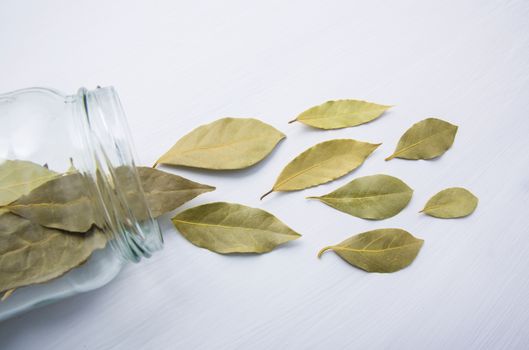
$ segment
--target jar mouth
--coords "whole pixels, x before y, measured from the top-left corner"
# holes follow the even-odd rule
[[[113,87],[99,87],[95,90],[79,89],[78,94],[67,98],[66,102],[71,104],[79,140],[85,150],[81,164],[76,164],[81,172],[90,178],[95,185],[92,189],[99,220],[98,225],[108,234],[111,247],[125,260],[137,262],[144,257],[150,257],[153,252],[162,248],[163,240],[158,223],[151,215],[135,164],[134,150],[125,116],[118,96]]]

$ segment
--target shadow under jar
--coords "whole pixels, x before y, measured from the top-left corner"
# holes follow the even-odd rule
[[[61,276],[48,282],[18,289],[0,305],[0,320],[30,309],[68,296],[100,287],[114,278],[126,261],[137,262],[163,247],[163,241],[158,224],[150,213],[135,165],[133,148],[125,116],[116,92],[112,87],[98,88],[94,90],[80,89],[76,95],[65,95],[55,90],[44,88],[29,88],[0,95],[0,215],[18,215],[5,209],[21,198],[20,194],[29,195],[38,191],[40,186],[45,186],[32,171],[53,171],[60,177],[75,175],[79,178],[75,189],[81,196],[93,219],[93,227],[105,235],[107,242],[105,249],[95,251],[85,263]],[[82,212],[73,210],[67,213],[69,222],[82,221]],[[61,182],[57,182],[55,197],[62,198],[70,189],[60,187]],[[0,246],[0,255],[7,252]],[[33,220],[22,213],[23,219]],[[46,226],[38,220],[35,224]]]

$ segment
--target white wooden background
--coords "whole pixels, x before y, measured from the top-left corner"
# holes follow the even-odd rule
[[[420,1],[241,1],[45,1],[3,0],[0,4],[0,92],[31,86],[48,86],[74,93],[79,86],[114,85],[121,94],[141,161],[150,164],[184,134],[196,126],[224,116],[254,116],[282,130],[289,136],[269,158],[249,170],[226,173],[180,170],[174,172],[218,187],[217,191],[195,200],[186,207],[217,200],[237,202],[269,210],[305,236],[301,239],[262,256],[221,256],[191,245],[173,229],[168,216],[162,219],[166,248],[150,260],[128,267],[112,282],[103,288],[22,315],[0,324],[0,349],[342,349],[521,349],[529,347],[529,82],[529,1]],[[331,184],[296,193],[271,195],[260,203],[257,198],[272,185],[278,172],[294,156],[316,142],[341,137],[384,143],[359,170]],[[318,249],[359,232],[386,227],[403,227],[426,242],[413,266],[392,275],[368,274],[347,265],[331,252],[317,260]],[[351,217],[303,197],[322,194],[357,177],[382,172],[400,177],[415,189],[414,199],[402,214],[384,221],[371,222]],[[308,107],[336,98],[358,98],[397,106],[379,120],[360,127],[325,132],[286,122]],[[392,151],[400,135],[414,122],[435,115],[461,126],[453,148],[437,161],[382,161]],[[475,214],[466,219],[445,221],[416,214],[428,197],[448,186],[466,186],[481,198]]]

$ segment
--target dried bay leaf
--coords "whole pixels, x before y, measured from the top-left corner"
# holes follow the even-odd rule
[[[94,205],[90,198],[86,181],[80,173],[74,173],[54,178],[47,182],[36,188],[28,194],[21,197],[6,207],[9,211],[32,221],[46,227],[60,229],[73,232],[86,232],[91,228],[95,221]]]
[[[380,144],[374,144],[358,141],[351,139],[336,139],[320,143],[308,149],[300,154],[285,167],[280,174],[271,190],[263,195],[261,199],[270,193],[276,191],[292,191],[304,189],[331,181],[348,173],[360,166],[364,161]]]
[[[57,173],[51,171],[45,167],[29,161],[17,160],[0,160],[0,206],[4,206],[14,201],[20,197],[29,193],[30,191],[44,183],[56,177]],[[3,210],[0,207],[0,214]]]
[[[458,127],[445,121],[434,118],[428,118],[415,124],[405,132],[398,142],[396,149],[393,154],[386,158],[386,162],[394,158],[399,158],[415,160],[420,159],[432,159],[440,156],[446,152],[453,144],[457,131]]]
[[[463,188],[455,187],[453,188],[448,188],[441,191],[428,200],[423,210],[421,211],[428,215],[439,218],[458,218],[467,216],[473,213],[478,204],[478,198],[469,191]]]
[[[195,245],[221,254],[240,253],[265,253],[272,250],[277,246],[302,236],[291,229],[273,215],[263,210],[233,203],[215,202],[192,208],[176,215],[172,220],[175,226],[184,237]]]
[[[366,176],[355,179],[334,191],[325,195],[317,197],[307,197],[310,199],[317,199],[334,208],[354,216],[366,219],[373,219],[377,220],[391,217],[399,213],[409,202],[412,196],[413,190],[405,183],[399,179],[392,176],[379,174],[379,175]]]
[[[162,164],[221,170],[230,170],[246,168],[255,164],[265,158],[285,135],[273,127],[256,119],[250,118],[223,118],[211,123],[200,126],[183,137],[166,153],[155,164]]]
[[[0,292],[7,291],[32,284],[42,283],[61,276],[67,272],[85,262],[90,256],[94,250],[104,248],[106,244],[106,237],[101,231],[94,229],[84,234],[74,234],[59,230],[47,228],[16,215],[10,213],[6,213],[0,216]]]
[[[140,179],[145,195],[145,199],[153,217],[158,217],[177,208],[187,202],[201,194],[215,190],[215,187],[201,184],[173,174],[148,167],[137,167]],[[126,195],[128,201],[134,209],[134,205],[138,200],[138,194],[133,192],[127,192]],[[116,170],[116,174],[118,179],[125,176],[128,171],[126,167],[121,167]]]
[[[291,123],[297,121],[316,128],[325,129],[335,129],[355,126],[369,122],[381,116],[387,110],[392,107],[359,100],[347,99],[343,100],[328,101],[320,105],[312,107],[302,113],[295,119],[289,122]]]
[[[382,272],[386,273],[398,271],[410,265],[416,257],[424,242],[423,240],[415,237],[406,231],[401,229],[390,228],[392,229],[379,229],[362,233],[351,237],[336,245],[323,248],[318,254],[318,258],[326,251],[331,249],[345,261],[354,266],[369,272]]]

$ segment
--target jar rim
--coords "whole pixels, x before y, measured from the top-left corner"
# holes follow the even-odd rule
[[[86,151],[82,166],[82,172],[93,179],[96,200],[101,213],[104,230],[111,236],[109,240],[111,246],[123,260],[137,262],[144,257],[150,257],[154,251],[161,249],[163,245],[163,240],[157,220],[153,218],[149,209],[136,166],[134,147],[124,112],[117,93],[113,87],[101,87],[91,90],[84,88],[79,89],[77,95],[69,96],[72,107],[75,120]],[[126,169],[126,182],[119,173],[119,169]],[[134,193],[134,203],[130,203],[128,193]]]

